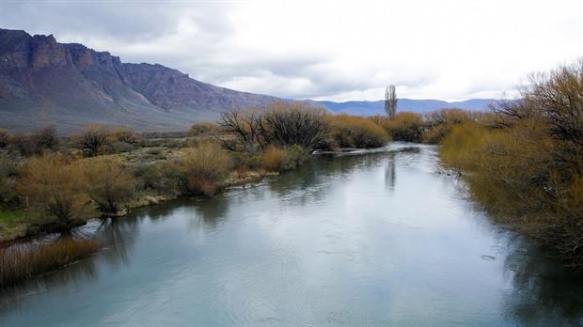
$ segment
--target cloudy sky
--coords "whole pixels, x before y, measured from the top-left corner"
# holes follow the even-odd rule
[[[510,96],[517,87],[525,83],[530,73],[547,70],[583,58],[583,1],[577,0],[439,0],[377,0],[335,0],[208,1],[186,0],[155,1],[149,0],[0,0],[0,28],[24,29],[31,34],[53,34],[59,42],[77,42],[99,51],[108,51],[121,57],[122,62],[157,63],[180,70],[202,81],[239,90],[274,95],[291,99],[345,100],[378,100],[383,98],[385,86],[395,84],[400,98],[456,100]]]

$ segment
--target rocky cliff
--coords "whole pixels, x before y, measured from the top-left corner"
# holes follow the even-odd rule
[[[216,120],[221,112],[227,109],[265,105],[277,99],[272,97],[235,91],[200,82],[176,70],[159,65],[122,63],[119,57],[113,56],[107,52],[98,52],[79,44],[59,44],[53,36],[31,35],[23,31],[0,29],[0,126],[15,131],[25,131],[54,124],[63,133],[89,123],[119,124],[130,126],[140,130],[171,130],[184,129],[194,122]]]

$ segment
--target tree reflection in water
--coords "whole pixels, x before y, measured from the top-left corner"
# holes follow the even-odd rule
[[[516,235],[509,245],[512,249],[505,262],[506,271],[510,274],[513,290],[506,305],[510,318],[526,326],[583,326],[583,283],[583,274],[564,268],[554,260],[549,258],[548,254]]]

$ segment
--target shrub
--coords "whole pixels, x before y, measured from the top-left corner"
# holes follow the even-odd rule
[[[83,160],[77,162],[78,169],[83,170],[85,185],[85,191],[89,197],[97,203],[99,209],[103,216],[109,217],[124,214],[122,210],[124,206],[132,197],[135,190],[135,180],[133,176],[123,165],[118,159],[108,157]]]
[[[400,112],[391,120],[387,120],[384,125],[393,140],[411,142],[421,142],[424,130],[424,123],[420,115],[412,112]]]
[[[17,202],[16,187],[16,178],[18,170],[19,160],[18,158],[5,152],[0,152],[0,207],[13,204]]]
[[[326,112],[302,102],[277,102],[268,107],[261,119],[259,127],[260,132],[264,146],[272,144],[282,146],[289,146],[296,145],[302,147],[310,152],[320,147],[324,140],[327,127],[325,120]]]
[[[57,153],[28,159],[21,170],[17,185],[17,189],[20,195],[26,197],[28,204],[32,207],[38,209],[40,214],[56,222],[58,228],[66,230],[76,226],[80,221],[86,209],[87,198],[82,191],[83,184],[82,177],[79,171],[71,166],[68,160],[62,155]]]
[[[262,168],[269,171],[277,171],[279,172],[296,169],[301,166],[303,162],[307,159],[308,155],[306,150],[296,145],[285,148],[280,148],[272,145],[265,150],[261,158]]]
[[[217,143],[211,142],[207,142],[199,144],[192,148],[187,148],[182,157],[181,165],[185,178],[185,184],[189,193],[194,194],[203,194],[207,196],[212,196],[221,188],[220,184],[231,165],[231,158],[227,152],[220,147]]]
[[[201,123],[193,124],[189,130],[189,135],[194,136],[215,136],[220,134],[222,130],[221,126],[218,124],[214,123],[204,122],[205,123]]]
[[[386,131],[380,126],[374,123],[372,120],[361,117],[342,115],[328,117],[329,127],[329,136],[339,147],[360,148],[371,148],[384,146],[389,141],[389,137]]]
[[[110,134],[108,130],[108,127],[104,125],[91,124],[84,126],[83,131],[73,136],[77,144],[86,156],[91,157],[107,153],[107,146],[111,143]]]
[[[270,145],[286,146],[297,145],[310,151],[319,148],[324,140],[327,127],[324,118],[327,114],[324,110],[312,107],[306,103],[298,102],[275,102],[263,110],[255,109],[249,109],[238,111],[230,111],[223,114],[219,123],[223,128],[225,132],[235,137],[239,144],[249,153],[257,152],[261,148],[266,148]],[[229,148],[237,151],[237,147],[230,144]]]
[[[8,142],[7,147],[10,151],[19,153],[23,156],[41,155],[45,153],[57,151],[60,143],[55,127],[48,127],[43,129],[35,131],[29,134],[13,135],[6,140]]]
[[[494,109],[499,118],[495,128],[479,134],[468,122],[454,127],[452,133],[443,140],[441,151],[444,164],[457,166],[469,172],[466,177],[471,194],[495,215],[497,219],[545,244],[567,264],[579,268],[583,267],[583,154],[583,60],[574,65],[562,67],[547,74],[535,75],[530,86],[524,89],[522,101],[504,102]]]
[[[454,126],[461,124],[468,121],[476,121],[478,116],[478,115],[460,109],[453,108],[449,109],[443,109],[431,112],[425,115],[425,123],[427,127],[423,139],[424,143],[436,144],[440,143],[443,139],[445,137],[453,130]],[[472,117],[473,114],[476,118]]]
[[[10,135],[8,131],[9,130],[3,129],[5,128],[0,128],[0,148],[4,148],[5,147],[9,144],[10,140]]]
[[[263,153],[261,160],[263,168],[270,171],[281,171],[285,160],[286,155],[286,151],[284,149],[273,146],[269,146]]]
[[[129,144],[135,144],[139,142],[140,142],[140,138],[133,129],[125,126],[115,126],[107,133],[116,141],[121,142]]]

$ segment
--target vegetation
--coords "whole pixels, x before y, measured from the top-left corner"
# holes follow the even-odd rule
[[[69,238],[61,238],[52,243],[33,245],[26,247],[16,246],[6,249],[0,249],[0,289],[12,286],[19,282],[30,279],[39,274],[50,270],[58,268],[87,256],[100,248],[100,243],[93,239],[76,239],[68,237]]]
[[[184,176],[186,188],[188,192],[195,195],[200,194],[211,196],[215,194],[221,187],[220,183],[231,167],[231,156],[215,142],[203,142],[192,148],[187,149],[182,156],[180,166]]]
[[[126,212],[122,211],[132,197],[135,190],[135,178],[124,166],[118,158],[106,157],[95,160],[91,160],[86,163],[82,162],[82,166],[85,180],[84,183],[85,191],[90,198],[97,203],[102,216],[108,217],[122,215]]]
[[[220,124],[226,132],[232,135],[237,142],[228,147],[232,149],[243,148],[250,154],[266,148],[272,144],[285,147],[295,145],[302,147],[310,152],[321,147],[324,141],[327,126],[324,120],[325,112],[300,102],[277,102],[262,110],[228,111],[221,116]]]
[[[491,124],[464,122],[454,127],[452,133],[444,139],[441,154],[445,165],[465,171],[471,194],[493,213],[497,219],[551,247],[559,257],[572,266],[583,268],[583,138],[583,60],[573,65],[561,67],[549,73],[534,75],[530,86],[523,90],[523,101],[502,103],[495,108],[496,118]]]
[[[329,130],[328,134],[333,143],[333,147],[352,148],[372,148],[384,146],[389,140],[389,136],[386,130],[377,124],[372,120],[366,118],[344,115],[337,115],[328,117]]]
[[[58,229],[69,229],[77,225],[87,208],[87,198],[83,193],[83,183],[79,170],[75,168],[65,156],[59,153],[29,158],[22,168],[17,184],[18,193],[24,198],[26,207],[33,210],[38,215],[57,225]]]

